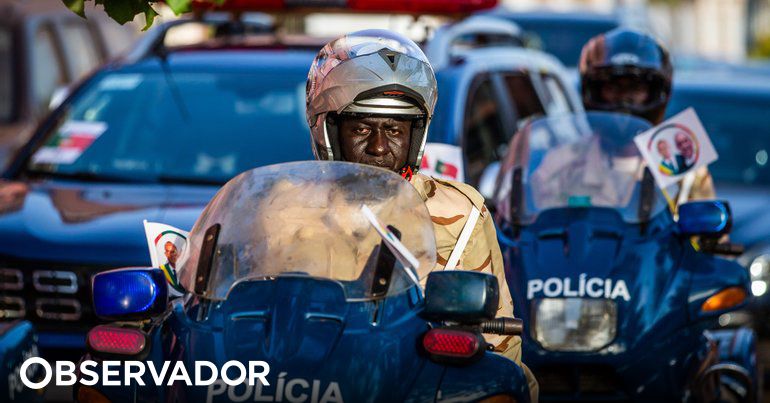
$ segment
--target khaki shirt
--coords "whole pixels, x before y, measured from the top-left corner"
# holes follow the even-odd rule
[[[694,172],[694,179],[688,193],[685,195],[677,194],[677,201],[712,200],[716,198],[716,194],[712,177],[707,167],[702,167]],[[680,194],[683,190],[687,191],[682,184],[685,180],[680,181]]]
[[[425,202],[433,222],[436,240],[437,260],[436,270],[443,270],[465,224],[472,207],[476,207],[481,213],[458,265],[458,269],[477,271],[494,275],[498,279],[500,294],[497,316],[513,317],[513,302],[505,276],[502,255],[497,241],[496,232],[491,215],[484,205],[484,199],[478,191],[471,186],[463,183],[438,179],[415,173],[411,181]],[[495,336],[485,335],[485,339],[495,347],[495,351],[521,364],[521,339],[517,336]]]

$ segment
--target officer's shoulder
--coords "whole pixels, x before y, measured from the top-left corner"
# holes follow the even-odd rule
[[[427,199],[438,193],[442,193],[450,197],[460,197],[466,200],[475,207],[480,210],[484,210],[484,197],[472,186],[461,182],[444,179],[418,174],[423,177],[421,179],[424,184],[423,187],[427,189]]]

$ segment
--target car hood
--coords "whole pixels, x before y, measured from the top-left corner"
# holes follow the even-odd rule
[[[718,198],[729,201],[733,217],[733,228],[730,234],[730,240],[750,248],[759,243],[767,240],[770,236],[770,211],[767,207],[767,202],[770,198],[770,189],[757,186],[751,186],[717,183],[716,186]]]
[[[200,186],[116,184],[43,181],[30,183],[20,182],[7,182],[0,184],[0,254],[11,259],[28,259],[47,262],[107,265],[149,265],[150,261],[143,220],[162,222],[189,231],[202,210],[218,188],[211,186]]]

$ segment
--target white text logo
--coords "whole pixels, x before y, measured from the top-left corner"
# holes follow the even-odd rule
[[[543,280],[539,279],[529,280],[527,284],[527,299],[532,299],[540,295],[547,297],[584,297],[614,299],[621,298],[626,301],[630,301],[630,295],[626,284],[624,280],[617,280],[597,278],[587,278],[587,275],[583,272],[576,281],[569,278],[558,278],[554,277]]]

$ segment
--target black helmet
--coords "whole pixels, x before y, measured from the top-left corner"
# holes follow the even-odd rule
[[[671,93],[672,67],[668,52],[656,39],[647,34],[624,28],[618,28],[593,38],[583,47],[579,65],[583,103],[587,110],[598,110],[624,112],[644,118],[654,124],[661,122]],[[631,101],[627,99],[607,99],[605,89],[609,86],[620,85],[625,77],[630,85],[645,86],[647,99]]]

